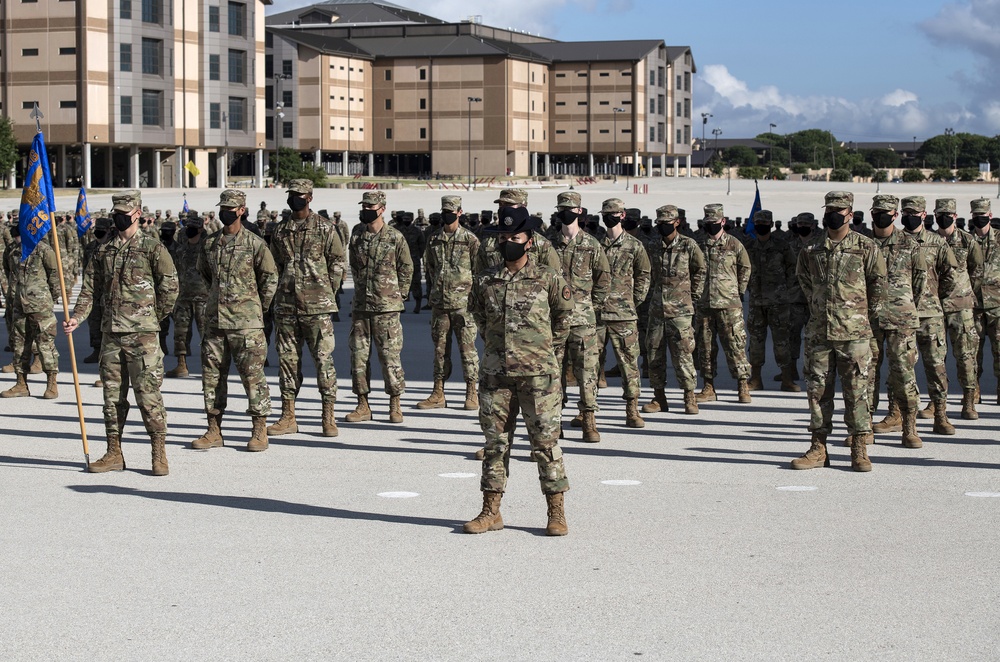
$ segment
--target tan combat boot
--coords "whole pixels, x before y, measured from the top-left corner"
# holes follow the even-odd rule
[[[714,387],[714,379],[710,378],[705,378],[703,388],[701,392],[697,394],[696,399],[697,403],[716,401],[717,397]]]
[[[88,465],[87,472],[94,473],[99,473],[124,470],[126,466],[121,449],[119,434],[108,434],[107,439],[107,451],[100,459]]]
[[[793,368],[787,367],[781,372],[781,382],[780,389],[785,392],[801,392],[801,387],[796,382],[796,380],[793,375]]]
[[[481,448],[476,451],[476,452],[474,456],[476,460],[483,460],[485,457],[485,448]]]
[[[322,407],[322,424],[323,436],[328,437],[337,437],[339,434],[339,429],[335,420],[335,401],[331,399],[323,400]]]
[[[445,395],[443,389],[443,380],[436,378],[432,392],[427,399],[420,402],[416,405],[417,409],[425,410],[432,409],[443,408],[447,406]]]
[[[221,432],[222,413],[217,410],[207,413],[207,431],[200,437],[191,443],[191,448],[198,450],[206,450],[212,448],[224,446],[224,441]]]
[[[583,414],[583,427],[582,441],[586,443],[599,443],[601,440],[600,434],[597,429],[594,411],[585,411]]]
[[[903,431],[902,421],[899,403],[894,400],[890,400],[888,404],[888,412],[884,419],[878,423],[874,424],[872,427],[873,432],[878,433],[886,433]]]
[[[247,445],[246,450],[250,452],[258,452],[267,450],[268,446],[268,436],[266,422],[266,417],[262,416],[252,416],[252,435]]]
[[[39,355],[34,355],[34,359],[30,366],[29,374],[41,374],[43,371]]]
[[[169,469],[165,449],[165,434],[159,433],[151,434],[152,454],[152,476],[165,476],[169,474]]]
[[[177,366],[172,370],[165,372],[166,377],[174,378],[189,377],[189,372],[185,355],[181,355],[177,357]]]
[[[955,435],[956,431],[950,422],[947,415],[947,400],[934,402],[934,422],[932,430],[935,434],[946,435]]]
[[[269,435],[278,436],[297,433],[298,429],[295,413],[295,399],[291,397],[282,396],[282,411],[279,420],[274,424],[268,427],[267,432]]]
[[[575,374],[572,369],[568,364],[565,371],[565,381],[567,386],[576,386],[577,382]]]
[[[981,398],[981,394],[980,387],[978,381],[977,382],[974,391],[975,395],[974,396],[974,403],[978,405],[982,403]]]
[[[934,418],[934,404],[931,400],[926,407],[918,412],[918,418],[926,420]]]
[[[52,372],[47,374],[47,384],[46,389],[42,397],[44,399],[54,399],[58,397],[57,372]]]
[[[390,395],[389,414],[389,422],[395,424],[402,423],[404,420],[400,405],[400,396],[396,395]]]
[[[762,366],[756,365],[751,367],[751,374],[748,383],[748,390],[753,391],[762,390],[763,388],[761,373]]]
[[[562,536],[567,535],[568,531],[564,508],[564,493],[556,493],[554,494],[546,494],[548,520],[546,530],[546,535],[551,536]]]
[[[802,456],[791,461],[791,468],[798,470],[805,470],[823,467],[829,467],[830,463],[826,448],[826,437],[817,433],[813,433],[809,450]]]
[[[916,427],[916,411],[910,409],[904,405],[900,407],[902,416],[902,446],[906,448],[922,448],[922,441],[917,432]]]
[[[603,389],[608,387],[605,370],[604,367],[601,367],[598,378],[598,385],[599,389]]]
[[[463,407],[464,410],[479,410],[479,402],[477,390],[477,385],[475,381],[468,381],[466,384],[466,390],[465,401]]]
[[[345,417],[346,422],[352,423],[372,420],[372,416],[368,401],[367,395],[358,395],[358,403],[356,408]]]
[[[654,395],[651,401],[642,407],[642,413],[654,413],[665,412],[669,409],[667,400],[665,394],[665,389],[661,388],[654,388]]]
[[[685,405],[684,413],[687,415],[695,415],[699,413],[699,408],[697,402],[696,395],[693,390],[686,390],[684,393],[684,407]]]
[[[463,529],[465,533],[475,534],[479,534],[489,531],[494,531],[503,529],[504,525],[500,512],[500,508],[502,496],[502,492],[483,492],[483,505],[481,513],[474,519],[464,524]]]
[[[581,410],[575,417],[570,420],[570,426],[576,428],[583,428],[583,413]]]
[[[964,389],[961,417],[965,420],[978,420],[979,416],[976,410],[976,389]]]
[[[6,398],[23,397],[28,397],[30,394],[27,384],[25,375],[22,373],[17,373],[16,382],[14,386],[0,393],[0,397]]]
[[[639,413],[638,408],[637,399],[629,399],[626,404],[626,427],[633,428],[644,428],[645,424]]]
[[[738,403],[752,403],[748,382],[745,378],[738,381]]]
[[[4,365],[0,371],[5,374],[9,374],[17,372],[16,371],[14,366],[12,362],[11,364]]]
[[[853,471],[860,472],[870,472],[873,468],[867,454],[867,446],[869,438],[873,437],[872,433],[862,433],[854,435],[854,443],[851,448],[851,466]]]

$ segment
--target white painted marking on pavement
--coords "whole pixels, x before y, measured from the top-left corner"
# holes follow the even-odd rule
[[[788,491],[792,492],[809,491],[816,491],[818,488],[815,486],[783,486],[775,488],[779,491]]]
[[[398,492],[387,492],[379,493],[377,496],[385,498],[402,499],[418,497],[420,493],[410,492],[405,492],[402,491]]]
[[[642,485],[641,481],[631,480],[605,480],[600,482],[605,485],[616,486],[633,486]]]
[[[453,479],[474,478],[479,474],[469,473],[443,473],[438,475],[439,477]]]
[[[980,498],[1000,498],[1000,492],[966,492],[965,496]]]

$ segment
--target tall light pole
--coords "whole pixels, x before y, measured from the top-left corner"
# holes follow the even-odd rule
[[[953,154],[955,150],[954,145],[955,140],[954,135],[955,137],[955,132],[953,128],[945,128],[944,135],[948,137],[950,146],[952,146]],[[957,156],[955,160],[957,161]]]
[[[224,132],[224,139],[226,172],[225,186],[228,186],[228,181],[230,170],[229,154],[228,131],[228,117],[226,112],[222,112],[222,121]]]
[[[471,129],[472,122],[471,107],[472,103],[477,103],[482,102],[482,98],[470,96],[468,98],[468,167],[469,187],[472,188],[473,169],[471,151],[472,136]]]
[[[280,154],[280,144],[279,121],[283,119],[284,115],[282,111],[283,105],[283,98],[281,88],[281,81],[292,78],[290,74],[280,73],[276,73],[272,76],[275,82],[275,107],[276,111],[274,123],[275,125],[275,142],[276,146],[275,159],[275,175],[273,182],[276,186],[278,179],[278,169],[279,171],[278,161]]]
[[[778,126],[775,124],[770,122],[769,127],[769,134],[773,135],[773,130]],[[773,144],[769,154],[769,164],[773,164]]]
[[[707,123],[709,118],[714,116],[710,113],[702,113],[701,116],[703,121],[702,134],[702,149],[705,150],[705,132]],[[701,177],[704,178],[705,170],[705,163],[706,159],[703,158]]]
[[[617,114],[625,112],[625,108],[621,107],[613,107],[613,167],[614,169],[613,182],[617,184],[617,176],[619,168],[618,165],[617,138]]]
[[[716,128],[711,132],[715,138],[715,154],[718,155],[718,137],[723,133],[721,128]],[[704,169],[704,163],[703,166]]]

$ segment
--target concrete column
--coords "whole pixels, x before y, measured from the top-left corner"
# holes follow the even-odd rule
[[[255,155],[255,162],[256,184],[256,188],[263,188],[263,171],[264,165],[263,152],[263,148],[257,148]]]
[[[104,148],[107,154],[105,174],[107,183],[110,188],[117,188],[117,187],[113,179],[114,172],[113,170],[114,152],[110,145]]]
[[[544,168],[546,177],[551,177],[552,175],[550,154],[546,153],[544,159]]]
[[[226,174],[227,170],[227,160],[225,150],[223,150],[216,153],[216,166],[217,178],[219,182],[219,186],[223,188],[228,188],[228,179]]]
[[[593,152],[588,155],[588,177],[595,177],[595,164]]]
[[[61,187],[66,187],[67,154],[66,145],[59,145],[57,149],[57,169],[56,186]]]
[[[88,191],[91,187],[91,180],[92,182],[91,171],[92,166],[91,159],[91,147],[90,143],[84,143],[81,150],[82,154],[83,185]]]
[[[151,168],[149,185],[153,188],[157,188],[161,187],[161,152],[155,149],[152,153],[152,166]]]
[[[646,176],[648,177],[652,177],[653,169],[653,165],[654,161],[652,156],[647,157]]]
[[[686,177],[691,179],[692,175],[691,156],[687,154],[686,159]]]
[[[187,162],[187,149],[181,146],[177,146],[175,153],[176,163],[177,188],[187,188],[188,174],[184,166]]]
[[[342,160],[343,176],[346,177],[350,176],[349,169],[349,151],[345,150],[342,155]]]
[[[667,163],[667,154],[663,153],[661,156],[661,177],[666,177]]]
[[[675,156],[674,161],[674,174],[675,178],[680,178],[680,158]]]
[[[134,188],[139,188],[140,184],[140,170],[139,151],[137,146],[133,145],[129,147],[129,185]]]
[[[314,166],[318,168],[322,166],[322,150],[318,148],[315,150],[314,157]]]
[[[530,152],[530,176],[535,177],[537,176],[537,153]]]
[[[9,189],[14,190],[17,188],[16,179],[16,166],[12,166],[9,175]]]
[[[635,151],[633,154],[632,169],[633,173],[633,177],[640,177],[640,170],[641,158],[639,152]]]
[[[373,176],[374,172],[374,154],[369,152],[368,157],[368,176]]]

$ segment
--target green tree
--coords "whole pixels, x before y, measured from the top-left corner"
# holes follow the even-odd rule
[[[953,178],[952,169],[945,167],[937,167],[931,172],[930,179],[933,181],[949,181]]]
[[[271,159],[271,172],[277,175],[281,182],[287,182],[292,179],[310,179],[315,187],[325,187],[327,175],[324,170],[313,165],[304,163],[299,152],[290,148],[282,147],[279,151],[277,165],[272,154]]]
[[[833,170],[832,170],[829,176],[829,181],[834,182],[850,182],[854,180],[850,170],[842,168],[838,168]]]
[[[8,116],[0,117],[0,173],[6,174],[10,172],[19,157],[19,155],[13,129],[13,122]],[[12,186],[13,182],[8,182],[8,186]]]
[[[903,170],[901,177],[904,182],[913,183],[922,182],[926,179],[921,170],[914,168]]]
[[[765,167],[757,166],[744,166],[739,168],[739,178],[744,179],[753,179],[757,180],[765,178],[766,173]]]
[[[831,145],[838,158],[838,167],[840,156],[844,150],[830,131],[818,129],[808,129],[791,134],[787,138],[791,141],[792,158],[794,162],[816,163],[821,167],[832,167]]]
[[[724,173],[725,169],[724,163],[720,160],[714,159],[711,163],[710,169],[714,176],[720,176]]]
[[[806,164],[801,163],[797,163],[792,166],[791,170],[794,174],[803,175],[808,174],[810,167]]]
[[[967,167],[965,168],[960,168],[957,172],[957,178],[963,182],[972,182],[978,180],[980,176],[979,168]]]
[[[872,181],[878,183],[884,183],[888,182],[888,171],[880,169],[874,173],[874,176],[872,177]]]
[[[786,179],[785,173],[776,165],[769,165],[766,171],[766,178],[772,180],[777,180],[782,181]]]
[[[875,168],[898,168],[901,163],[901,158],[898,153],[890,149],[875,149],[871,150],[863,150],[861,153],[867,162]]]
[[[723,151],[722,159],[727,163],[738,166],[754,166],[758,164],[758,158],[754,150],[746,146],[740,145],[736,145]]]
[[[873,177],[875,173],[875,169],[872,165],[865,161],[853,164],[851,168],[851,174],[856,177],[860,177],[865,179],[869,179]]]

